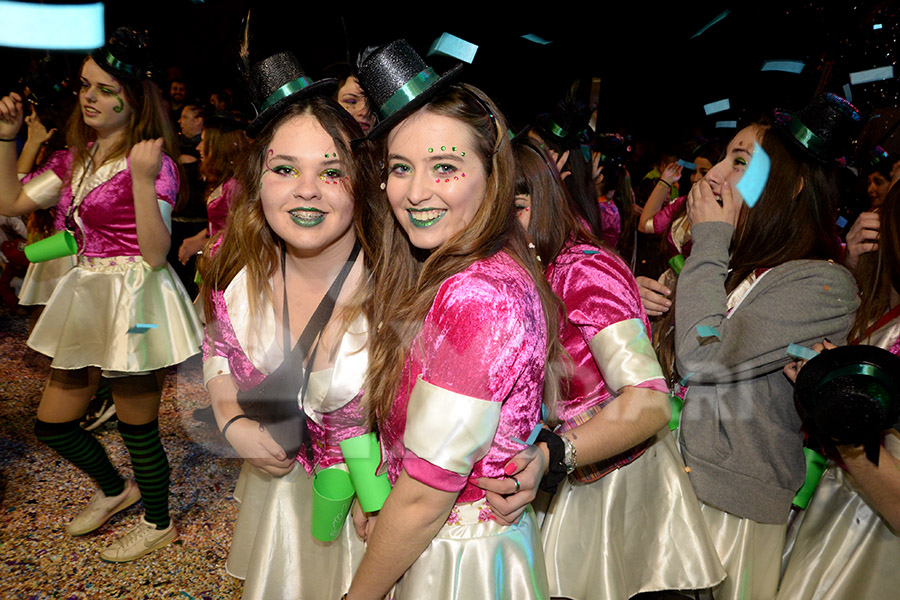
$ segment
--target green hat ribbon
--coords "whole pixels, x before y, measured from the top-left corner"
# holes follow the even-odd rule
[[[259,112],[262,112],[281,100],[314,83],[310,78],[301,76],[296,79],[285,84],[270,94],[259,108]]]
[[[385,102],[381,105],[380,110],[381,114],[386,118],[410,102],[437,82],[438,78],[432,67],[429,67],[419,73],[402,86]]]

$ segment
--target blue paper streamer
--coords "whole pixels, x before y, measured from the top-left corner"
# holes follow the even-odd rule
[[[451,34],[445,32],[433,42],[426,56],[439,55],[448,56],[470,64],[472,63],[478,48],[478,46]]]
[[[696,170],[696,164],[692,162],[685,161],[681,159],[677,160],[677,164],[686,169],[691,170]]]
[[[761,195],[767,181],[770,169],[771,162],[768,156],[758,143],[754,141],[754,152],[749,166],[736,187],[743,197],[745,203],[752,208],[758,200]]]
[[[104,27],[104,6],[101,2],[77,5],[40,4],[1,0],[0,5],[0,46],[54,50],[89,50],[103,46],[105,42]]]
[[[737,121],[717,121],[715,125],[716,128],[733,128],[731,129],[737,128]]]
[[[878,30],[882,29],[883,25],[879,23],[875,23],[877,24],[873,24],[873,30]]]
[[[893,66],[884,66],[850,74],[850,85],[857,85],[877,81],[892,79],[894,76]]]
[[[683,377],[679,383],[683,388],[687,383],[687,382],[692,376],[695,372],[689,372],[688,374]]]
[[[848,221],[842,216],[839,216],[836,222],[836,224],[839,228],[843,228],[847,225]]]
[[[800,360],[810,360],[816,357],[819,353],[811,349],[804,346],[793,343],[790,343],[786,350],[786,354],[791,357]]]
[[[730,102],[727,98],[722,100],[706,104],[703,107],[706,115],[710,115],[726,111],[730,109]]]
[[[536,439],[543,427],[543,423],[538,423],[533,429],[527,440],[523,441],[515,437],[510,437],[511,440],[524,445],[529,446],[533,445]]]
[[[806,64],[802,61],[784,60],[773,60],[771,61],[766,61],[760,71],[778,71],[797,74],[801,73]]]
[[[693,35],[692,35],[690,39],[696,38],[706,32],[711,27],[724,19],[730,14],[730,10],[727,9],[715,17],[698,31]]]
[[[521,36],[523,38],[529,41],[542,45],[546,45],[551,43],[551,41],[548,41],[534,34],[529,33]]]
[[[716,328],[709,326],[697,326],[697,331],[700,337],[706,338],[711,337],[715,337],[721,340],[721,335]]]
[[[157,324],[144,324],[138,323],[127,331],[128,334],[134,334],[145,333],[151,329],[159,328]]]
[[[844,98],[851,102],[852,102],[852,95],[850,85],[849,83],[843,85]]]
[[[597,254],[600,252],[597,250],[583,250],[583,253],[587,255],[592,255]]]

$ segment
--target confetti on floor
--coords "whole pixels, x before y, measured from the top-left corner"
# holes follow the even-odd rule
[[[0,510],[0,576],[3,600],[88,599],[158,599],[226,600],[241,598],[242,582],[226,574],[224,567],[239,506],[231,495],[241,464],[212,430],[192,419],[193,410],[208,403],[199,356],[168,372],[160,415],[160,429],[172,470],[170,510],[180,535],[175,543],[133,562],[114,564],[99,560],[99,551],[134,525],[141,514],[140,503],[118,514],[96,532],[75,539],[63,533],[66,523],[85,506],[94,490],[88,478],[34,438],[33,422],[50,360],[26,348],[27,319],[0,309]],[[100,426],[97,436],[116,465],[130,477],[130,460],[114,425]]]

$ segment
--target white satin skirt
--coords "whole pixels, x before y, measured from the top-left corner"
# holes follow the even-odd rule
[[[701,504],[701,510],[727,575],[726,580],[713,590],[715,600],[774,600],[777,591],[787,524],[763,524],[725,512],[706,504]]]
[[[47,261],[29,264],[19,292],[19,304],[29,306],[46,304],[57,286],[64,276],[77,265],[77,257],[73,255],[61,257]]]
[[[58,369],[76,369],[91,366],[118,373],[138,373],[151,371],[180,363],[198,352],[202,338],[202,329],[187,293],[170,266],[154,269],[138,256],[108,258],[80,257],[78,266],[67,273],[54,290],[27,343],[29,347],[53,358],[51,366]],[[150,325],[150,328],[134,330],[137,325]]]
[[[455,505],[448,520],[426,549],[400,579],[389,597],[396,600],[548,600],[549,594],[538,530],[533,511],[529,506],[516,525],[504,526],[491,519],[482,520],[482,515],[490,513],[483,499],[475,502]]]
[[[900,539],[857,491],[850,478],[840,467],[830,464],[823,476],[813,498],[804,515],[778,593],[779,600],[881,600],[900,596]]]
[[[338,539],[332,542],[321,542],[311,535],[312,480],[299,464],[284,477],[273,477],[245,461],[235,491],[241,505],[225,570],[232,576],[245,580],[242,599],[247,600],[318,600],[337,599],[348,590],[354,573],[365,553],[365,546],[355,533],[350,514]]]
[[[542,528],[543,545],[552,596],[576,600],[599,599],[623,600],[641,592],[669,590],[695,590],[713,587],[726,577],[707,529],[698,502],[670,433],[662,431],[641,456],[629,464],[592,483],[584,484],[568,479],[562,483],[547,512]]]

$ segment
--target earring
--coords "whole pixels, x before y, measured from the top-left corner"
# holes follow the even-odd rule
[[[386,183],[384,182],[382,182],[379,187],[380,187],[381,190],[385,190],[386,188]]]

